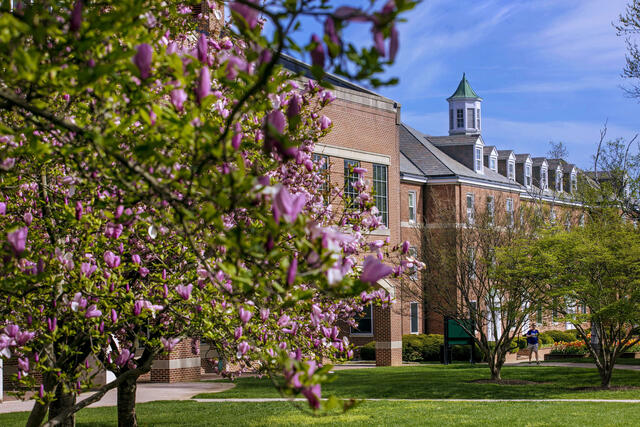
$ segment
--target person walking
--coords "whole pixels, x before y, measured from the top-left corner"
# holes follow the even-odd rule
[[[529,351],[529,363],[531,363],[532,355],[535,351],[536,362],[538,365],[540,364],[538,351],[539,345],[539,341],[538,337],[540,332],[536,328],[536,324],[532,323],[530,328],[525,335],[527,339],[527,347]]]

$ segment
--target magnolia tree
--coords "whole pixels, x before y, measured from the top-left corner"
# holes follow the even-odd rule
[[[322,19],[323,39],[315,34],[304,48],[311,56],[315,76],[320,80],[326,66],[337,73],[381,83],[375,76],[395,55],[399,44],[394,23],[399,13],[412,7],[414,2],[388,2],[378,11],[287,2],[230,2],[233,24],[225,27],[226,37],[194,32],[220,4],[204,4],[203,13],[195,17],[189,4],[137,0],[96,4],[79,1],[11,6],[5,1],[0,8],[1,48],[0,129],[0,227],[3,238],[0,292],[3,299],[0,349],[3,357],[18,357],[18,382],[37,391],[28,425],[41,425],[48,410],[50,424],[73,423],[72,414],[118,386],[118,417],[121,425],[135,425],[135,383],[159,353],[171,350],[184,336],[212,340],[225,358],[247,368],[282,374],[279,386],[288,393],[302,393],[315,410],[321,406],[321,382],[326,376],[323,358],[338,360],[351,355],[349,342],[339,337],[337,321],[351,321],[367,302],[387,303],[389,297],[371,286],[381,278],[400,272],[382,261],[401,248],[388,248],[384,241],[373,244],[378,255],[371,257],[364,233],[381,225],[364,180],[358,181],[357,207],[345,213],[338,210],[340,193],[333,189],[329,205],[319,192],[321,177],[311,159],[314,141],[330,130],[331,123],[319,110],[333,99],[328,91],[312,82],[296,83],[275,64],[283,51],[300,49],[289,35],[302,17]],[[342,40],[341,31],[351,23],[371,25],[374,46],[358,49]],[[100,388],[91,398],[75,403],[79,392],[93,386],[94,367],[113,371],[118,379]]]

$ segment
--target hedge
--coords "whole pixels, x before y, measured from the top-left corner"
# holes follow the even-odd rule
[[[423,334],[419,335],[414,334],[410,335],[404,335],[402,349],[403,361],[413,362],[428,361],[440,361],[440,347],[444,342],[444,337],[440,334]],[[468,361],[470,357],[470,346],[456,345],[452,347],[452,360]],[[362,360],[375,360],[375,342],[371,342],[359,348],[359,355]],[[481,352],[476,345],[475,352],[477,361],[481,360]]]

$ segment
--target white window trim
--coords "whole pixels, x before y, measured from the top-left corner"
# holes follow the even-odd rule
[[[475,197],[473,193],[467,193],[465,200],[466,215],[466,219],[469,224],[474,224],[475,222]],[[468,202],[470,196],[471,198],[471,207],[468,206]]]
[[[483,154],[483,149],[481,145],[476,145],[474,148],[474,168],[477,173],[482,174],[484,173]]]
[[[489,156],[489,169],[494,170],[492,171],[497,172],[497,165],[498,161],[497,156]]]
[[[507,163],[507,178],[510,180],[515,180],[515,161],[511,160],[508,160]]]
[[[410,304],[410,311],[409,315],[410,323],[410,334],[419,334],[419,330],[420,328],[419,326],[420,320],[419,303],[416,301],[411,301]],[[412,330],[412,322],[411,307],[415,304],[417,308],[416,314],[418,326],[417,324],[417,330],[415,331]]]
[[[548,168],[543,166],[542,165],[540,173],[541,177],[541,181],[540,186],[541,184],[541,189],[546,190],[548,187]]]
[[[416,191],[408,191],[409,196],[408,203],[409,211],[409,215],[408,222],[411,224],[415,224],[417,220],[417,195]],[[410,196],[413,196],[413,214],[414,218],[412,220],[411,215],[412,210],[411,201],[412,197]]]
[[[524,164],[524,179],[525,185],[527,188],[531,188],[532,184],[532,164],[528,162]]]

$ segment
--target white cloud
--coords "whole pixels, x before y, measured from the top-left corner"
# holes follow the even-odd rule
[[[612,24],[624,10],[627,0],[575,0],[563,2],[552,2],[556,7],[552,10],[548,10],[550,2],[542,2],[546,10],[543,16],[552,16],[548,24],[538,31],[527,33],[523,36],[516,38],[515,45],[523,49],[524,53],[529,53],[546,60],[552,57],[576,67],[598,67],[604,69],[620,69],[624,59],[625,45],[623,40],[617,36]],[[530,11],[535,14],[538,4],[529,4]]]

